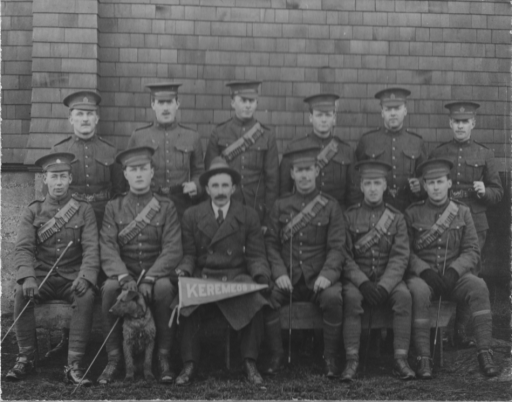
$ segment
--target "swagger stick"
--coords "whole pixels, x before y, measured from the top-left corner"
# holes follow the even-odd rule
[[[73,243],[73,241],[70,241],[67,245],[66,247],[53,265],[50,270],[44,278],[40,285],[39,284],[38,290],[41,289],[41,288],[53,271],[54,269],[58,269],[57,266],[60,261],[63,257],[69,248]],[[29,305],[33,300],[32,296],[27,302],[25,306],[18,316],[17,316],[15,320],[4,336],[1,341],[2,344],[5,339],[15,325],[16,323],[25,311]]]
[[[292,287],[290,291],[289,300],[289,316],[288,323],[289,327],[288,354],[288,364],[292,363],[291,362],[291,350],[292,328],[292,306],[293,300],[292,296],[293,290],[293,270],[292,266],[293,260],[293,231],[292,231],[290,239],[290,280]],[[290,214],[291,219],[293,214]]]
[[[121,318],[122,317],[118,317],[112,327],[110,331],[106,337],[103,343],[100,347],[97,353],[84,374],[82,378],[75,388],[72,392],[71,395],[73,395],[76,391],[79,388],[86,377],[92,366],[96,360],[104,346],[116,327],[119,322]],[[143,269],[140,274],[136,283],[137,283],[138,286],[143,277],[146,271]]]
[[[439,321],[440,312],[442,299],[442,295],[440,295],[439,300],[437,313],[436,320],[435,334],[434,339],[434,343],[432,359],[433,359],[434,361],[437,342],[438,325]],[[445,268],[446,264],[447,250],[448,242],[449,238],[447,233],[447,239],[445,248],[445,252],[443,265],[442,276],[444,276]]]

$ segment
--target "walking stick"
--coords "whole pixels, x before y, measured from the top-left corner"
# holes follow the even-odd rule
[[[82,378],[75,388],[72,392],[71,395],[73,395],[76,391],[79,388],[86,377],[92,366],[98,357],[100,353],[103,348],[119,322],[121,318],[122,317],[118,317],[112,327],[110,331],[106,337],[103,343],[100,347],[97,353],[84,374]],[[143,269],[139,276],[137,281],[137,285],[139,284],[143,277],[146,271]]]
[[[292,266],[293,260],[293,232],[291,233],[290,242],[290,281],[292,285],[292,289],[290,290],[289,301],[289,312],[288,323],[289,327],[288,360],[288,364],[292,363],[291,362],[291,350],[292,328],[292,305],[293,301],[292,297],[293,289],[293,270]]]
[[[67,245],[66,247],[58,258],[53,265],[50,270],[44,278],[40,285],[39,284],[38,290],[41,289],[41,288],[56,267],[63,257],[69,248],[73,243],[73,241],[70,241]],[[27,302],[25,306],[18,316],[16,318],[11,326],[6,333],[2,339],[0,343],[3,343],[7,336],[25,311],[29,305],[33,300],[32,296]]]
[[[435,335],[434,339],[434,343],[432,359],[433,359],[434,361],[437,342],[437,337],[439,320],[441,305],[442,299],[442,295],[440,295],[439,300],[436,319]],[[443,266],[442,274],[444,277],[445,267],[446,266],[447,248],[449,238],[447,234],[447,239],[445,248],[445,252]]]

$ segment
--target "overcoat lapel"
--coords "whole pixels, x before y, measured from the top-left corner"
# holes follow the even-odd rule
[[[200,205],[199,217],[198,228],[206,236],[211,240],[215,235],[218,230],[218,225],[215,219],[214,213],[208,200]]]
[[[238,219],[241,219],[241,216],[243,216],[243,211],[238,203],[232,200],[226,218],[215,234],[211,242],[213,244],[220,241],[229,236],[230,236],[239,231],[239,227]]]

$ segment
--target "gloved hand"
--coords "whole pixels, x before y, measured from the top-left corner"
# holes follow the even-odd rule
[[[35,278],[36,277],[28,277],[24,279],[22,287],[23,295],[24,297],[28,299],[30,298],[39,296],[39,292],[37,282]]]
[[[370,281],[365,281],[367,282],[362,283],[359,288],[365,300],[372,306],[377,306],[379,303],[380,298],[380,294],[377,287],[374,283]]]
[[[448,268],[445,272],[443,278],[443,279],[445,286],[445,292],[447,295],[451,293],[455,286],[459,278],[459,274],[457,272],[454,268]]]
[[[377,285],[377,288],[380,296],[379,301],[379,305],[384,303],[387,299],[389,295],[387,291],[384,287]]]
[[[260,291],[262,294],[267,296],[270,295],[270,294],[272,290],[272,284],[270,280],[263,275],[259,275],[254,278],[254,281],[258,284],[264,285],[268,285],[268,287],[260,290]]]
[[[420,276],[433,290],[435,294],[439,295],[443,292],[445,288],[445,284],[441,276],[434,270],[429,268],[421,272]]]
[[[152,298],[153,294],[153,284],[152,284],[148,282],[142,282],[138,287],[139,293],[143,296],[146,301],[146,302],[150,302],[154,299]]]
[[[125,277],[124,277],[119,281],[122,288],[122,290],[126,290],[137,291],[137,285],[135,280],[129,275]]]
[[[72,285],[71,290],[76,292],[77,296],[82,296],[86,292],[90,285],[90,284],[86,279],[82,278],[77,278],[73,281]]]

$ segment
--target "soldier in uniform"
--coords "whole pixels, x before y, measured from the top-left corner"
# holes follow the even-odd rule
[[[128,148],[143,146],[149,146],[155,149],[155,154],[153,158],[155,166],[155,174],[151,186],[152,191],[169,198],[173,201],[180,219],[187,208],[194,204],[202,192],[199,182],[200,175],[204,172],[203,153],[200,137],[196,131],[179,123],[175,117],[180,105],[178,98],[178,88],[182,85],[179,83],[166,81],[147,85],[151,92],[151,105],[156,119],[150,124],[135,130],[130,137]]]
[[[189,276],[224,281],[270,284],[270,272],[266,258],[262,232],[257,213],[253,210],[232,198],[241,179],[240,174],[235,170],[229,167],[223,157],[217,157],[211,162],[210,167],[200,178],[200,182],[210,197],[210,199],[186,211],[182,220],[183,246],[184,257],[176,271],[179,276]],[[202,318],[220,311],[222,315],[233,329],[241,333],[241,354],[244,361],[244,369],[249,383],[259,385],[263,381],[255,365],[263,335],[263,316],[261,310],[268,303],[261,293],[251,293],[231,299],[181,310],[183,331],[181,343],[181,352],[184,366],[176,381],[177,385],[188,384],[196,375],[200,353],[199,334]]]
[[[355,152],[357,161],[369,159],[379,160],[390,164],[392,168],[387,177],[387,192],[384,196],[384,201],[403,212],[410,203],[424,196],[418,179],[414,177],[416,168],[421,162],[427,159],[426,147],[421,136],[404,127],[404,120],[407,114],[406,98],[410,95],[411,91],[401,88],[388,88],[375,93],[375,98],[380,99],[382,117],[384,126],[363,134],[358,144]]]
[[[99,119],[98,106],[101,101],[100,95],[92,91],[78,91],[69,95],[63,100],[63,104],[69,108],[69,121],[73,128],[74,134],[55,144],[52,148],[52,152],[69,152],[75,155],[76,159],[71,166],[73,181],[70,185],[70,192],[77,198],[90,203],[95,213],[98,229],[101,228],[106,203],[115,194],[122,193],[124,186],[124,180],[121,173],[121,167],[115,162],[116,148],[97,134],[97,126]],[[69,338],[69,328],[62,328],[62,338],[56,346],[45,355],[47,359],[67,349]],[[99,281],[103,280],[101,271]]]
[[[14,259],[17,283],[15,293],[14,314],[17,318],[30,298],[42,301],[57,299],[65,300],[73,305],[67,363],[65,369],[65,381],[77,384],[83,379],[84,372],[81,366],[92,326],[95,287],[100,264],[99,260],[98,233],[94,211],[88,203],[74,197],[69,190],[72,180],[71,167],[74,155],[70,153],[54,153],[38,159],[35,164],[43,169],[43,181],[48,187],[48,193],[44,200],[35,201],[26,208],[20,221]],[[16,335],[20,351],[15,365],[8,373],[5,379],[13,381],[21,380],[34,369],[36,334],[34,311],[34,303],[30,303],[16,324]],[[58,265],[39,290],[38,287],[71,240],[72,243]],[[88,386],[93,383],[89,380],[84,378],[82,384]]]
[[[320,173],[320,169],[317,164],[318,147],[314,147],[291,151],[284,156],[291,162],[290,173],[295,184],[296,192],[278,199],[274,205],[267,221],[268,228],[265,238],[267,253],[272,272],[272,277],[276,285],[271,295],[271,302],[274,309],[265,316],[266,336],[271,349],[272,356],[266,373],[273,374],[281,367],[284,354],[282,344],[279,308],[289,303],[291,291],[293,301],[310,301],[319,305],[323,315],[324,355],[327,378],[333,378],[339,376],[337,360],[341,338],[342,315],[343,311],[341,278],[342,273],[344,234],[343,219],[341,210],[336,199],[316,189],[316,180]]]
[[[170,279],[182,257],[181,231],[176,209],[172,201],[151,191],[150,187],[154,172],[152,157],[155,149],[144,146],[125,150],[118,154],[116,159],[124,167],[124,174],[130,186],[129,192],[110,201],[107,205],[105,213],[104,224],[100,233],[100,247],[102,267],[108,278],[102,288],[102,306],[105,336],[109,333],[117,318],[109,310],[114,304],[121,290],[139,290],[152,310],[156,327],[156,345],[160,375],[159,380],[164,383],[173,382],[175,375],[169,363],[169,355],[173,334],[168,325],[171,315],[170,305],[177,291]],[[106,384],[112,381],[119,368],[122,355],[121,333],[122,327],[118,325],[106,343],[108,363],[98,380],[99,384]],[[138,287],[136,282],[143,269],[146,273]]]
[[[454,165],[451,161],[442,159],[430,159],[418,167],[428,199],[413,204],[406,210],[405,215],[408,226],[411,245],[411,253],[407,277],[407,283],[413,298],[413,316],[412,335],[418,358],[417,376],[423,379],[432,378],[432,363],[430,359],[430,322],[428,310],[432,300],[442,296],[443,300],[450,300],[468,305],[472,316],[480,367],[486,376],[495,376],[499,374],[498,368],[494,363],[491,347],[492,329],[492,320],[488,289],[484,281],[472,274],[479,262],[480,254],[477,235],[469,207],[456,200],[450,200],[448,193],[453,184],[449,174]]]
[[[371,309],[384,304],[393,310],[394,351],[394,371],[403,381],[415,378],[414,371],[410,368],[407,360],[411,330],[411,294],[402,279],[406,270],[409,256],[409,244],[406,225],[403,215],[396,209],[383,201],[383,195],[387,185],[386,179],[392,166],[384,162],[373,160],[358,162],[356,166],[360,174],[360,186],[365,198],[362,202],[351,207],[345,213],[347,232],[346,252],[347,258],[344,270],[343,297],[345,302],[344,311],[343,335],[347,363],[342,375],[342,381],[352,381],[357,372],[358,366],[363,300]]]
[[[495,205],[503,198],[503,189],[494,157],[494,151],[471,139],[471,133],[475,126],[476,111],[480,105],[474,102],[451,102],[444,106],[450,113],[450,125],[455,137],[450,141],[443,143],[431,152],[430,158],[442,158],[450,160],[454,165],[450,175],[453,179],[451,191],[451,198],[461,201],[470,208],[477,233],[480,250],[482,252],[489,227],[486,216],[487,207]],[[474,346],[474,341],[467,334],[466,327],[470,317],[469,311],[458,305],[455,338],[457,344],[462,347]],[[480,274],[481,264],[477,264],[474,275]]]
[[[205,167],[209,168],[214,158],[218,156],[224,157],[230,167],[240,173],[241,177],[240,183],[236,188],[233,199],[255,209],[258,213],[261,223],[263,223],[267,212],[276,200],[279,186],[279,177],[278,168],[279,164],[276,138],[269,128],[257,121],[254,117],[258,104],[260,81],[244,81],[240,82],[231,82],[226,85],[231,90],[231,105],[235,112],[234,117],[218,125],[213,131],[210,137],[205,156]]]
[[[333,94],[318,94],[304,98],[304,102],[308,104],[310,113],[309,120],[313,127],[312,132],[290,142],[287,147],[280,165],[280,197],[294,190],[294,182],[290,175],[292,164],[291,159],[285,156],[295,150],[306,148],[317,148],[316,162],[320,172],[316,180],[317,189],[335,198],[343,209],[356,202],[359,195],[359,190],[353,188],[353,168],[355,161],[354,152],[349,144],[343,140],[340,134],[334,132],[336,121],[336,103],[340,96]]]

